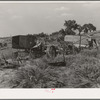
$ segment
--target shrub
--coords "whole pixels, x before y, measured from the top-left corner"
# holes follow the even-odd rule
[[[16,72],[13,78],[10,82],[14,88],[15,87],[19,88],[17,87],[22,88],[30,88],[41,87],[39,88],[43,87],[41,88],[49,87],[49,82],[53,82],[56,83],[57,78],[58,80],[59,74],[57,72],[52,69],[48,68],[46,69],[42,69],[34,65],[35,66],[28,66],[22,67],[18,70]],[[55,88],[55,85],[54,86]]]
[[[32,88],[34,85],[36,81],[35,78],[35,72],[33,67],[31,66],[25,66],[27,67],[22,67],[18,70],[16,72],[12,80],[11,81],[12,86],[14,87],[18,87],[17,88],[19,87],[24,88]],[[13,86],[13,85],[14,85],[15,86]]]

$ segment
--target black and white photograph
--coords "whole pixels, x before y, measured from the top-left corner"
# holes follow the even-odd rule
[[[54,92],[56,88],[70,89],[71,88],[100,88],[100,2],[98,1],[91,2],[86,1],[80,2],[56,2],[37,2],[39,3],[34,2],[30,3],[31,2],[19,2],[15,3],[9,2],[0,2],[0,88],[13,89],[11,88],[20,89],[26,88],[31,89],[39,89],[50,88]]]

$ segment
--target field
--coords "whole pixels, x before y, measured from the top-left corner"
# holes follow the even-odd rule
[[[94,3],[90,1],[84,2],[61,2],[50,2],[44,3],[46,2],[32,2],[26,3],[28,2],[23,3],[19,2],[15,3],[0,3],[0,27],[1,25],[0,32],[0,88],[56,88],[100,88],[100,24],[99,20],[100,16],[100,12],[99,10],[100,6],[99,2]]]
[[[13,58],[12,53],[17,50],[12,49],[10,46],[2,50],[0,50],[0,56],[2,59],[2,52],[6,59],[12,63],[13,62],[12,66],[8,65],[6,65],[6,67],[1,64],[0,69],[0,88],[99,88],[100,86],[100,51],[95,49],[90,50],[86,49],[87,50],[83,50],[79,53],[74,55],[66,55],[65,57],[66,65],[64,66],[57,66],[49,65],[50,60],[45,54],[43,57],[35,59],[29,58],[27,60],[23,60],[22,64],[17,63],[12,61]],[[63,55],[59,55],[52,61],[58,62],[63,60]],[[3,61],[1,58],[0,63],[4,62]]]

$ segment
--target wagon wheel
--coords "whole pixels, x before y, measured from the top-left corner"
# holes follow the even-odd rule
[[[48,50],[49,56],[52,60],[53,59],[57,56],[57,54],[56,47],[52,45],[52,46],[49,47],[49,52]]]

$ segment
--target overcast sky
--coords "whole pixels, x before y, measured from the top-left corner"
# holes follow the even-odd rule
[[[96,26],[99,31],[100,27],[100,3],[60,3],[36,3],[38,4],[30,3],[0,3],[0,37],[9,36],[21,34],[36,34],[42,32],[48,33],[49,34],[53,32],[57,31],[64,27],[63,25],[65,20],[74,19],[80,24],[82,25],[86,23],[92,23]]]

